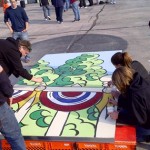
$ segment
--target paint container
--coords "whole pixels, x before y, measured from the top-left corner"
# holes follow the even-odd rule
[[[110,113],[114,112],[114,107],[112,106],[107,106],[107,112]]]

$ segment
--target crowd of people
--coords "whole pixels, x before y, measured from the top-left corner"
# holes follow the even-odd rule
[[[80,21],[80,9],[78,8],[87,8],[87,5],[86,0],[51,0],[52,5],[55,7],[55,11],[56,17],[57,22],[61,24],[62,22],[63,24],[63,12],[65,12],[69,10],[69,8],[72,8],[74,15],[74,20],[71,22]],[[44,19],[47,20],[51,20],[50,15],[50,4],[49,0],[40,0],[40,6],[42,7],[44,15]],[[105,1],[97,0],[97,4],[99,4],[97,5],[107,3],[116,4],[116,0],[109,0],[111,1],[107,0]],[[92,6],[94,4],[93,1],[94,0],[88,0],[89,4],[88,6]]]
[[[73,8],[72,9],[74,16],[74,20],[71,22],[80,21],[80,9],[78,8],[87,8],[87,4],[86,0],[51,0],[51,4],[53,5],[55,9],[56,19],[59,24],[62,24],[63,22],[63,12],[65,12],[69,10],[69,8]],[[48,0],[39,0],[39,3],[42,8],[45,20],[51,20],[50,13],[50,1]],[[97,0],[97,5],[106,3],[106,4],[110,3],[111,4],[116,4],[116,0],[107,0],[101,1],[103,0]],[[6,10],[10,5],[8,0],[2,0],[2,3],[4,14]],[[88,0],[88,6],[92,6],[94,4],[93,0]],[[13,9],[17,7],[16,4],[18,3],[10,3]],[[20,6],[24,8],[25,7],[25,3],[23,7],[21,3],[22,2],[26,3],[24,1],[20,1]],[[7,22],[7,25],[11,32],[13,32],[12,31],[9,24]],[[28,24],[28,19],[26,15],[26,19],[26,20]],[[26,32],[26,34],[26,40],[28,37]],[[26,14],[26,13],[24,14],[25,16]],[[11,2],[11,0],[9,1]],[[29,59],[28,57],[27,59]]]

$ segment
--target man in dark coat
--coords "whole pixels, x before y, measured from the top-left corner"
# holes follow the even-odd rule
[[[61,24],[62,22],[63,24],[63,16],[62,18],[63,14],[63,9],[65,1],[66,0],[52,0],[52,4],[55,8],[56,18],[57,22]]]
[[[5,40],[6,39],[0,39],[0,46],[1,44],[0,51],[0,63],[7,75],[10,76],[12,74],[16,77],[22,76],[24,78],[28,80],[30,80],[36,82],[42,82],[42,78],[38,77],[39,78],[32,76],[34,75],[29,74],[27,70],[23,68],[20,58],[22,57],[20,56],[26,56],[31,50],[31,45],[29,41],[24,40],[20,41],[16,41],[16,40],[10,37]]]

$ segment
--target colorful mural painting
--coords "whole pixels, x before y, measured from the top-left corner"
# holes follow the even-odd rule
[[[115,121],[111,120],[107,113],[108,99],[112,97],[110,93],[110,90],[106,89],[106,85],[109,80],[111,80],[111,75],[115,68],[111,65],[110,60],[111,56],[117,51],[106,51],[104,52],[82,53],[52,54],[48,54],[41,58],[38,62],[30,71],[33,75],[42,77],[44,82],[44,83],[40,85],[36,83],[22,79],[15,86],[14,98],[12,108],[14,111],[18,121],[21,127],[22,132],[24,136],[36,136],[53,137],[58,138],[64,137],[69,140],[71,138],[76,138],[107,139],[114,139],[115,129]]]

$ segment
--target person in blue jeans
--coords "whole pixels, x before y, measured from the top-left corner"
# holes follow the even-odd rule
[[[47,0],[40,0],[40,5],[43,9],[44,16],[45,20],[51,20],[50,15],[50,8],[49,1]]]
[[[79,5],[79,1],[77,0],[71,0],[72,9],[74,13],[74,18],[73,22],[78,21],[80,21],[80,14]]]
[[[65,0],[64,7],[64,13],[66,10],[67,12],[70,6],[70,0]]]
[[[11,105],[12,102],[13,88],[7,75],[4,71],[0,64],[0,131],[2,135],[3,135],[10,145],[12,150],[26,150],[26,148],[23,136],[22,136],[20,128],[13,111],[12,110],[9,105]],[[1,146],[0,145],[0,150],[2,150]]]
[[[6,24],[11,33],[13,38],[16,39],[24,40],[28,40],[28,32],[27,32],[29,25],[29,20],[27,15],[24,9],[25,8],[19,7],[21,6],[17,6],[17,0],[10,0],[11,6],[6,9],[4,16],[4,21]],[[30,61],[30,57],[28,54],[25,58],[25,61],[26,63]]]

